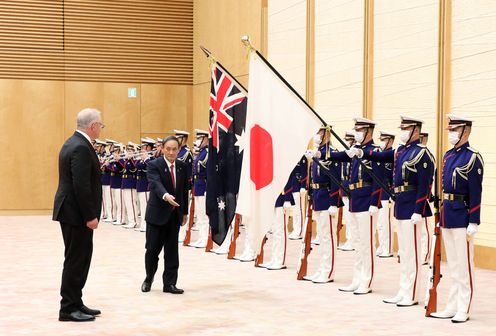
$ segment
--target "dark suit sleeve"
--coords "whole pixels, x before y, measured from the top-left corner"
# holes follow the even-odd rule
[[[147,177],[149,184],[150,192],[151,192],[155,193],[158,198],[162,199],[164,194],[168,192],[162,182],[160,178],[160,174],[159,169],[157,162],[152,161],[148,166],[147,173]]]
[[[95,199],[93,197],[91,182],[92,160],[92,154],[87,146],[77,146],[74,151],[71,158],[71,165],[72,181],[75,197],[84,221],[89,221],[97,218],[97,212]]]

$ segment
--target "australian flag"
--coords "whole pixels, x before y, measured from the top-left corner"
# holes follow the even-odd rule
[[[211,228],[213,241],[220,245],[224,241],[229,227],[235,216],[236,202],[239,186],[244,142],[243,143],[247,104],[247,92],[240,83],[235,80],[218,62],[212,65],[210,101],[209,135],[209,158],[207,164],[206,210]]]

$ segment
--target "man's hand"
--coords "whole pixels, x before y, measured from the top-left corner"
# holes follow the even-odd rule
[[[92,219],[94,220],[87,221],[86,226],[91,229],[93,230],[97,229],[99,222],[97,218]]]
[[[167,202],[173,206],[175,207],[179,207],[179,205],[176,201],[175,203],[175,198],[174,196],[169,194],[165,194],[163,197],[163,200]]]
[[[183,218],[181,225],[182,226],[184,226],[186,224],[188,216],[186,215],[184,215]]]

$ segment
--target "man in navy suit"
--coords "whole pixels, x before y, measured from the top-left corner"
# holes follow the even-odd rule
[[[177,159],[179,151],[179,140],[172,135],[164,139],[162,143],[162,156],[150,162],[147,171],[147,177],[150,189],[150,198],[147,205],[145,220],[147,224],[146,229],[146,246],[145,261],[146,277],[141,287],[142,292],[149,292],[157,269],[160,251],[164,249],[163,291],[174,294],[183,294],[183,290],[176,287],[179,264],[178,247],[178,240],[179,228],[186,223],[188,211],[188,179],[187,164]]]
[[[91,261],[93,246],[93,231],[98,227],[102,206],[102,191],[100,162],[91,144],[99,135],[101,130],[104,126],[101,121],[100,111],[94,109],[84,109],[77,114],[77,130],[64,144],[60,151],[59,158],[59,182],[54,202],[53,220],[60,222],[65,247],[64,260],[60,293],[62,297],[58,320],[81,322],[94,320],[96,315],[101,314],[99,310],[89,308],[84,305],[82,299],[82,290],[86,282]]]

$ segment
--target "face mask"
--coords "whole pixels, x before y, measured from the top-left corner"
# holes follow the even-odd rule
[[[458,132],[454,131],[450,131],[448,134],[448,139],[450,143],[450,144],[455,145],[459,142],[460,138],[460,136]]]
[[[356,131],[355,134],[355,141],[360,144],[361,144],[364,139],[364,132],[358,131]]]
[[[404,143],[406,144],[410,138],[410,131],[408,130],[401,130],[400,133],[400,140]]]
[[[199,147],[201,143],[201,141],[202,140],[198,139],[193,142],[194,146]]]
[[[386,141],[381,141],[379,145],[380,145],[381,150],[384,150],[386,147],[386,143],[387,145]]]

